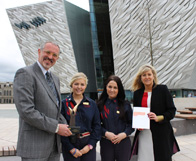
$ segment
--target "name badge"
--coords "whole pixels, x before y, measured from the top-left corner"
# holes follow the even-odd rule
[[[83,102],[83,105],[89,105],[89,102]]]

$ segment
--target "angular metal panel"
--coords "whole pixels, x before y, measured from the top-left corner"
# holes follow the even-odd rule
[[[40,43],[47,41],[53,41],[57,43],[60,47],[61,52],[60,57],[57,62],[51,70],[60,78],[61,84],[61,93],[69,93],[70,91],[69,83],[73,74],[78,71],[76,62],[73,50],[71,39],[64,7],[62,0],[54,0],[52,1],[24,6],[15,8],[7,9],[7,13],[9,17],[12,26],[18,43],[23,57],[26,65],[32,64],[37,60],[38,56],[38,48],[40,47]],[[33,19],[37,18],[37,16],[42,18],[46,20],[46,22],[37,26],[37,27],[31,23]],[[14,24],[21,25],[22,22],[24,22],[30,26],[30,28],[26,29],[24,27],[21,29]],[[40,22],[40,20],[37,20],[38,25]]]
[[[196,64],[196,53],[195,49],[196,43],[196,4],[195,0],[144,0],[140,1],[136,0],[125,0],[121,1],[117,0],[109,0],[110,19],[112,36],[115,73],[117,75],[122,79],[125,89],[129,90],[131,87],[131,83],[138,69],[142,64],[151,63],[150,54],[151,48],[153,52],[153,64],[157,70],[158,73],[159,83],[167,84],[169,88],[173,89],[188,88],[196,89],[196,83],[193,82],[195,73],[194,69]],[[150,41],[150,36],[151,38],[151,44]],[[152,45],[152,48],[149,46]]]

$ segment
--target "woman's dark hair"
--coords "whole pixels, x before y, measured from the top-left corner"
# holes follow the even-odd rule
[[[103,110],[104,106],[105,103],[108,97],[107,90],[106,88],[108,83],[111,81],[115,81],[117,83],[118,89],[118,93],[116,98],[117,100],[120,113],[120,118],[124,120],[125,116],[124,115],[125,112],[124,111],[125,95],[125,93],[124,88],[120,79],[120,78],[114,75],[110,75],[112,76],[109,76],[105,83],[103,91],[99,98],[97,102],[98,107],[100,112]]]

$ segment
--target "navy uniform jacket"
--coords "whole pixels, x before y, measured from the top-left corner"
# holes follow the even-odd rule
[[[101,112],[102,131],[102,136],[105,136],[105,132],[107,131],[112,132],[117,135],[118,134],[122,132],[125,132],[127,136],[131,134],[134,130],[132,127],[132,110],[131,105],[127,102],[125,102],[124,106],[125,114],[125,118],[124,122],[123,120],[119,118],[120,114],[120,110],[119,112],[118,107],[117,101],[116,99],[112,100],[108,99],[107,100],[102,111]]]
[[[93,100],[89,98],[84,96],[83,100],[82,100],[77,109],[77,112],[75,117],[76,121],[75,119],[76,126],[80,126],[80,133],[89,132],[90,132],[90,138],[88,142],[88,144],[92,145],[94,148],[96,145],[97,141],[99,141],[101,137],[101,128],[99,111],[96,104]],[[72,94],[70,94],[66,99],[62,101],[62,108],[61,112],[63,116],[64,116],[68,123],[69,125],[70,119],[70,113],[68,107],[68,106],[72,108],[76,105],[76,103],[73,99]],[[62,142],[66,148],[69,151],[75,147],[72,145],[67,137],[61,137]]]

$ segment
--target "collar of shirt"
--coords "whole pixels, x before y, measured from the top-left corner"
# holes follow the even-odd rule
[[[43,66],[38,62],[40,61],[37,61],[38,66],[39,66],[42,71],[42,72],[44,75],[45,77],[45,75],[47,71],[48,70],[45,70]],[[49,71],[48,71],[49,73],[51,72]]]
[[[107,98],[106,103],[107,104],[111,104],[112,103],[117,104],[117,99],[111,99]]]
[[[68,96],[67,97],[67,101],[70,102],[74,102],[72,103],[76,104],[73,98],[73,93],[72,93]],[[83,93],[83,98],[81,102],[90,102],[90,101]]]

